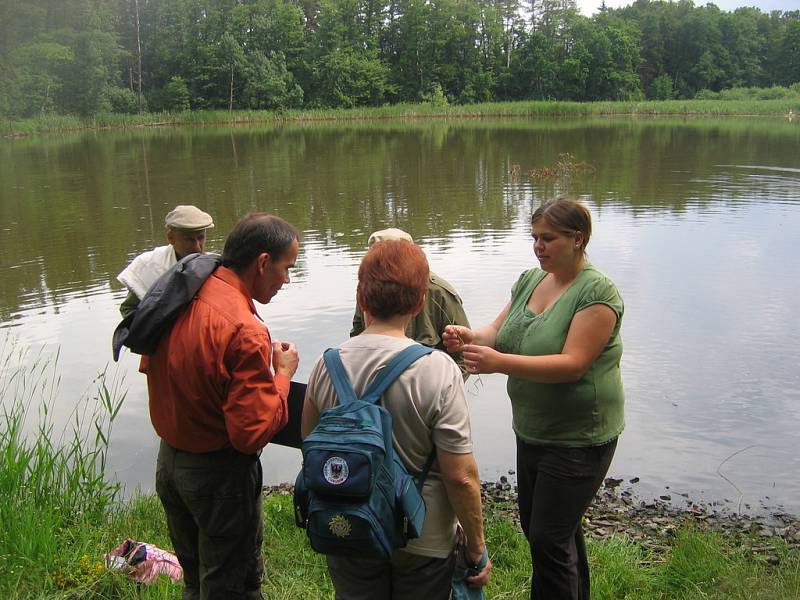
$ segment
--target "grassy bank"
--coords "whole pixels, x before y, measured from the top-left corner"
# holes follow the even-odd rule
[[[679,530],[668,550],[656,555],[624,537],[614,537],[589,543],[594,599],[624,598],[646,600],[735,599],[795,599],[800,597],[800,557],[775,541],[776,565],[746,554],[739,545],[717,534],[688,528]],[[84,519],[53,530],[54,552],[31,552],[24,550],[12,555],[4,555],[0,567],[0,594],[7,599],[38,598],[126,598],[179,599],[181,587],[163,577],[153,586],[139,587],[118,572],[106,570],[100,556],[127,537],[151,542],[163,548],[170,547],[162,510],[157,498],[144,496],[118,506],[101,519]],[[325,569],[323,557],[310,550],[302,531],[294,527],[290,496],[268,496],[265,503],[265,538],[266,576],[263,595],[269,599],[304,600],[332,598],[332,588]],[[489,518],[487,535],[495,568],[486,597],[496,599],[527,599],[530,568],[527,544],[514,525],[504,518]],[[51,520],[47,511],[31,511],[25,516]]]
[[[681,115],[692,116],[724,116],[749,115],[785,117],[789,115],[800,116],[800,99],[748,100],[720,100],[715,99],[626,102],[590,102],[586,103],[549,101],[490,103],[466,105],[403,104],[389,106],[346,109],[267,111],[191,111],[179,113],[150,113],[139,115],[106,114],[84,119],[70,116],[44,116],[20,121],[0,120],[0,136],[30,135],[37,133],[156,126],[274,123],[384,119],[456,118],[542,118],[547,117],[625,115],[638,116]]]
[[[57,375],[49,360],[34,357],[23,362],[30,366],[0,365],[0,397],[3,406],[0,428],[0,598],[16,600],[40,598],[111,599],[117,598],[180,599],[181,587],[164,578],[148,588],[136,585],[122,573],[106,569],[101,556],[129,537],[170,549],[163,511],[156,497],[143,494],[127,501],[120,498],[118,486],[108,482],[105,463],[112,425],[122,403],[119,385],[101,374],[65,432],[55,432],[48,423],[56,399]],[[758,541],[771,547],[768,555],[753,553],[741,539],[683,522],[655,552],[648,545],[622,534],[589,540],[594,599],[792,599],[800,597],[800,554],[778,537]],[[263,594],[269,599],[302,600],[333,597],[322,557],[310,551],[303,532],[294,526],[289,491],[277,488],[265,499],[265,539],[266,575]],[[487,505],[487,537],[495,567],[487,598],[528,598],[529,557],[526,542],[508,514],[505,501]]]

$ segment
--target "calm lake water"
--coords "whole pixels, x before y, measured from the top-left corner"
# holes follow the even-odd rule
[[[588,248],[591,261],[615,280],[625,300],[623,373],[627,402],[627,425],[611,468],[612,476],[642,479],[635,489],[645,498],[669,493],[680,504],[683,495],[753,512],[780,507],[800,514],[800,454],[796,450],[800,420],[800,327],[797,313],[800,279],[800,122],[761,119],[613,119],[470,121],[185,128],[71,134],[0,141],[0,339],[8,370],[22,352],[56,357],[59,382],[51,414],[59,430],[72,420],[80,398],[93,392],[95,376],[104,370],[128,392],[112,433],[110,467],[128,489],[152,490],[156,439],[149,422],[145,381],[137,371],[137,357],[126,352],[117,365],[111,361],[110,340],[125,293],[114,277],[136,253],[164,243],[163,215],[177,203],[196,203],[216,218],[206,248],[220,252],[227,233],[238,218],[252,209],[280,214],[304,233],[293,282],[260,311],[275,337],[296,342],[302,354],[298,379],[304,381],[322,350],[347,338],[354,304],[357,266],[371,231],[393,225],[408,230],[428,253],[432,269],[458,287],[473,325],[482,325],[496,316],[520,272],[535,264],[528,227],[532,207],[561,190],[584,196],[593,213],[595,230]],[[485,375],[467,382],[477,457],[483,478],[496,478],[514,467],[514,447],[504,376]],[[301,460],[297,451],[269,445],[263,456],[268,482],[293,481]],[[545,181],[529,178],[529,170],[554,165],[565,152],[594,170]]]

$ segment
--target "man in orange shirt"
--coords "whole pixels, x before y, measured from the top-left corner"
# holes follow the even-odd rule
[[[293,344],[274,340],[256,312],[253,299],[266,305],[288,280],[298,252],[298,233],[290,224],[276,216],[256,213],[245,216],[229,235],[223,251],[222,264],[203,285],[193,301],[160,342],[156,353],[142,362],[141,370],[147,374],[151,421],[161,440],[157,465],[156,488],[167,515],[170,536],[184,572],[184,600],[261,599],[262,558],[261,551],[263,526],[260,451],[287,422],[290,380],[298,366],[298,352]]]

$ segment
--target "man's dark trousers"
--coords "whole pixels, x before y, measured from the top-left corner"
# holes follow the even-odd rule
[[[261,550],[263,535],[262,473],[259,456],[242,454],[231,449],[208,453],[190,453],[174,449],[162,440],[157,460],[156,489],[165,510],[171,539],[177,556],[184,571],[184,600],[262,600],[261,583],[263,569]]]

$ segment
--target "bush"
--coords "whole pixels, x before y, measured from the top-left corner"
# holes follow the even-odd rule
[[[434,82],[429,86],[427,91],[421,95],[421,103],[430,104],[437,107],[446,106],[449,104],[447,96],[445,95],[442,87],[438,82]]]
[[[152,110],[157,111],[182,112],[190,109],[190,94],[188,86],[184,78],[177,76],[173,76],[167,84],[162,88],[153,92],[148,103]]]
[[[706,89],[702,89],[695,94],[694,99],[699,100],[719,100],[721,96],[720,92],[715,92],[712,90]]]
[[[621,99],[621,100],[629,102],[638,102],[642,101],[646,99],[645,95],[639,87],[628,90]]]
[[[764,100],[786,100],[797,99],[800,95],[800,84],[794,84],[790,87],[776,86],[764,88],[754,87],[739,87],[722,90],[719,92],[715,92],[705,89],[698,92],[694,98],[701,100],[753,101]]]
[[[666,74],[662,74],[658,76],[651,82],[649,90],[649,99],[654,100],[668,100],[673,99],[675,95],[672,78]]]
[[[138,112],[138,101],[137,94],[128,88],[123,88],[111,87],[106,89],[105,94],[107,100],[110,104],[111,113],[134,114]]]
[[[775,86],[773,87],[760,89],[757,95],[758,99],[768,100],[773,99],[785,99],[789,98],[793,95],[787,87]]]
[[[379,59],[376,52],[357,52],[337,49],[318,59],[313,68],[317,84],[317,96],[323,106],[334,107],[381,106],[388,89],[389,67]]]
[[[296,108],[302,105],[303,97],[303,90],[294,80],[292,73],[288,71],[284,54],[280,52],[271,52],[269,56],[260,51],[255,51],[247,57],[244,67],[244,81],[241,96],[241,102],[246,108],[260,110]]]

